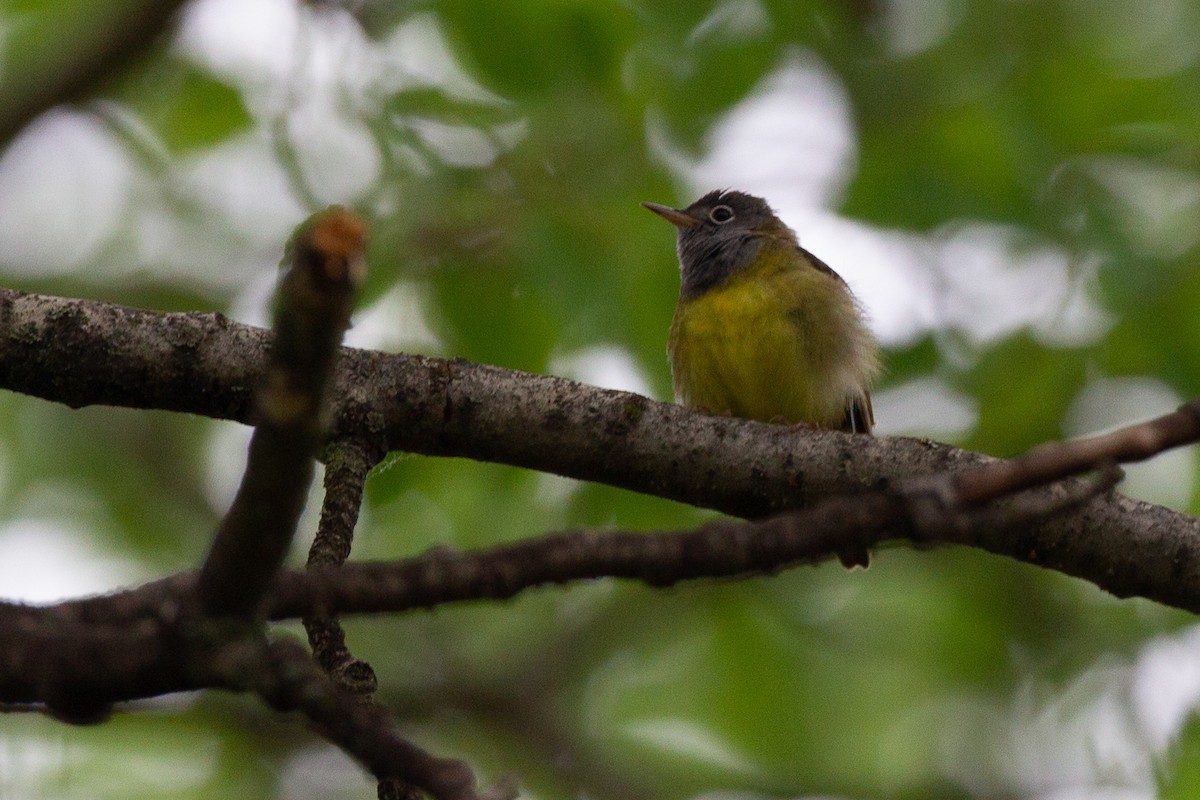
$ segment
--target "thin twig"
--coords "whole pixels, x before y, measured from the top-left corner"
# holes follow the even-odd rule
[[[978,504],[997,496],[1044,484],[1086,471],[1104,462],[1123,463],[1143,461],[1168,449],[1200,441],[1200,400],[1193,400],[1173,412],[1145,422],[1124,427],[1110,433],[1081,439],[1043,444],[1015,459],[997,462],[955,475],[955,491],[962,505]]]
[[[309,569],[341,566],[349,555],[368,473],[379,460],[377,455],[354,443],[342,442],[328,448],[324,484],[325,491],[320,521],[306,562]],[[344,630],[335,617],[317,613],[304,616],[303,622],[315,660],[336,684],[355,694],[368,695],[376,691],[377,681],[373,668],[367,663],[353,656],[346,647]]]

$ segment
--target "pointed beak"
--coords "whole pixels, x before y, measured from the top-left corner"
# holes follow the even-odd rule
[[[698,220],[681,210],[655,203],[647,202],[642,202],[642,206],[664,218],[678,228],[683,229],[692,227],[698,223]]]

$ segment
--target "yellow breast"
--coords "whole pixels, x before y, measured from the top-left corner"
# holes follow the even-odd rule
[[[849,397],[863,389],[870,376],[855,367],[857,341],[869,339],[849,291],[838,279],[799,260],[791,252],[770,258],[761,257],[756,267],[677,307],[671,330],[669,349],[676,399],[687,405],[767,422],[781,417],[790,422],[807,422],[827,427],[841,426]]]

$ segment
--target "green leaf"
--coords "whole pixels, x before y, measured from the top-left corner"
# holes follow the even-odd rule
[[[446,0],[439,7],[452,42],[461,56],[472,66],[489,86],[502,94],[525,98],[543,96],[557,85],[582,81],[599,90],[614,89],[619,79],[620,61],[636,31],[632,12],[626,5],[615,0],[583,0],[579,2],[561,3],[556,0],[496,0],[482,4],[471,0]]]
[[[216,145],[254,124],[238,90],[217,79],[209,73],[183,61],[171,59],[146,63],[112,88],[114,97],[129,107],[157,136],[160,142],[172,153],[182,154]]]
[[[1158,787],[1160,800],[1189,800],[1200,796],[1200,718],[1192,713],[1158,769]]]

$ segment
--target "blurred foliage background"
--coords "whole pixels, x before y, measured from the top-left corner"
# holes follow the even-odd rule
[[[404,0],[305,5],[285,0],[200,0],[187,6],[175,33],[84,103],[44,114],[0,157],[0,284],[168,310],[215,309],[260,324],[287,234],[315,208],[348,203],[371,220],[370,281],[352,344],[480,360],[669,398],[664,343],[678,285],[671,229],[636,205],[641,199],[684,205],[709,188],[734,187],[765,195],[810,248],[844,275],[864,302],[889,356],[876,406],[882,434],[927,436],[996,455],[1162,413],[1200,390],[1200,4],[1192,0]],[[1193,798],[1200,783],[1200,632],[1186,615],[1142,601],[1117,601],[1078,581],[974,551],[890,548],[864,574],[831,565],[759,580],[684,586],[667,592],[605,582],[394,618],[348,620],[351,648],[380,671],[382,696],[424,746],[469,759],[485,779],[518,770],[527,798],[856,797]],[[0,594],[39,601],[103,590],[198,564],[238,477],[248,432],[235,424],[99,407],[76,411],[0,392]],[[359,768],[298,726],[244,699],[210,693],[136,705],[107,725],[79,730],[25,714],[0,718],[0,797],[363,798],[374,792]],[[371,477],[355,556],[392,559],[440,544],[473,547],[570,526],[691,527],[703,513],[674,503],[493,465],[395,455]],[[120,24],[126,2],[0,1],[1,94],[38,80],[40,67]],[[1184,450],[1130,471],[1129,494],[1196,512],[1196,454]]]

